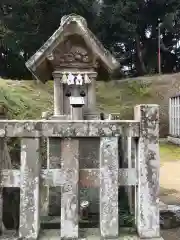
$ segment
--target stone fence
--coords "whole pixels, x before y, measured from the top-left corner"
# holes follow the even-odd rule
[[[100,234],[102,238],[116,238],[119,236],[118,197],[118,186],[137,186],[137,190],[135,194],[135,220],[137,232],[140,238],[155,238],[160,236],[158,191],[159,189],[159,145],[158,141],[159,127],[159,110],[157,105],[139,105],[135,107],[135,120],[126,121],[116,120],[98,120],[74,121],[42,120],[38,121],[32,120],[0,120],[0,151],[1,163],[3,162],[3,144],[6,138],[13,137],[21,138],[21,164],[19,170],[15,170],[3,169],[1,164],[1,171],[0,180],[1,185],[0,210],[0,220],[2,224],[2,187],[20,187],[20,222],[18,235],[22,239],[37,239],[40,231],[40,212],[41,190],[44,186],[51,187],[62,186],[61,199],[61,227],[59,233],[59,237],[67,239],[79,239],[79,186],[87,187],[92,186],[100,188]],[[61,138],[64,146],[61,150],[61,169],[41,169],[40,146],[40,140],[42,137],[51,138]],[[88,138],[100,138],[99,156],[100,169],[79,169],[78,148],[79,138]],[[118,143],[120,137],[124,142],[124,160],[127,164],[127,168],[119,168],[119,154]],[[134,157],[134,167],[131,163]]]

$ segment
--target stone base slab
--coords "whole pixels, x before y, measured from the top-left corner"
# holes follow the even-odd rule
[[[100,240],[100,234],[99,229],[95,228],[90,228],[86,229],[80,229],[79,233],[79,240]],[[38,240],[60,240],[60,230],[56,229],[52,230],[42,230],[40,233]],[[133,230],[128,228],[123,228],[125,229],[120,229],[120,234],[118,238],[116,239],[121,240],[141,240]],[[11,236],[9,235],[10,233],[9,231],[9,234],[7,233],[1,237],[0,238],[0,239],[7,240],[18,240],[18,237],[12,234],[11,232]],[[158,238],[147,238],[150,240],[163,240],[162,236]]]
[[[168,136],[167,138],[168,142],[178,145],[180,145],[180,138],[171,136]]]

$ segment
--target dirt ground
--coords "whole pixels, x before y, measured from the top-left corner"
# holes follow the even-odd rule
[[[180,205],[180,161],[174,161],[170,162],[166,162],[161,166],[160,173],[160,187],[161,185],[160,192],[160,200],[165,203],[168,204]],[[162,236],[164,239],[165,240],[179,240],[180,238],[180,227],[178,228],[173,229],[169,230],[166,230],[162,231]]]

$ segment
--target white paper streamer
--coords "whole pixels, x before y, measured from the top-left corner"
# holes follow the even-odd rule
[[[62,79],[61,78],[62,83],[67,83],[67,78],[66,74],[63,74]]]
[[[91,83],[91,81],[88,75],[86,73],[84,79],[84,80],[86,84]]]
[[[83,78],[81,74],[78,74],[76,78],[76,85],[82,85],[83,83]]]
[[[74,82],[75,76],[73,74],[69,73],[67,81],[67,84],[70,85],[74,84]]]

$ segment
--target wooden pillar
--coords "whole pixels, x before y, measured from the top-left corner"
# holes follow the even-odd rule
[[[139,105],[135,107],[135,120],[140,121],[140,136],[138,142],[138,157],[137,161],[138,175],[138,180],[137,203],[137,217],[136,221],[137,225],[137,230],[140,238],[156,238],[160,237],[159,200],[159,170],[160,166],[159,147],[159,141],[158,143],[159,135],[159,109],[158,105]]]
[[[32,239],[36,240],[38,238],[40,226],[40,196],[39,192],[40,178],[40,167],[41,167],[39,155],[39,138],[23,138],[21,141],[21,169],[20,167],[21,175],[20,198],[20,220],[19,233],[19,237],[23,239]]]
[[[118,228],[119,230],[118,217],[118,167],[119,169],[118,162],[118,138],[116,137],[103,137],[100,141],[100,227],[101,237],[104,238],[118,238],[119,233]]]

